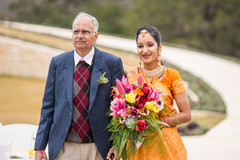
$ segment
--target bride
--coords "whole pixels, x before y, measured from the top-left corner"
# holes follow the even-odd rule
[[[187,152],[182,140],[177,130],[177,125],[185,123],[191,121],[191,113],[189,104],[188,100],[184,86],[183,81],[178,71],[164,66],[161,61],[161,52],[162,48],[161,37],[160,33],[156,27],[152,26],[141,26],[137,31],[136,38],[138,55],[143,64],[129,70],[127,72],[128,79],[130,84],[132,84],[137,81],[138,75],[142,74],[145,82],[149,84],[153,88],[158,88],[163,94],[163,101],[165,105],[171,112],[165,111],[164,110],[163,115],[159,115],[160,119],[168,124],[171,127],[165,127],[161,129],[164,136],[154,135],[150,135],[153,140],[151,146],[146,147],[143,142],[143,145],[137,150],[137,154],[133,154],[129,155],[131,160],[187,160]],[[162,149],[164,154],[161,153],[156,149],[158,140],[154,140],[160,137],[164,137],[164,146]],[[109,152],[107,158],[115,160],[118,157],[109,158],[114,151],[114,146]],[[179,113],[173,106],[174,99],[175,100],[179,110]]]

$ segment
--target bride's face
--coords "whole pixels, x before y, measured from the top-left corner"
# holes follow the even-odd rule
[[[149,70],[154,69],[158,66],[158,59],[157,61],[159,50],[160,52],[160,47],[158,47],[157,43],[153,37],[148,33],[144,34],[140,34],[137,40],[137,50],[139,57],[142,61],[144,63],[144,67]]]

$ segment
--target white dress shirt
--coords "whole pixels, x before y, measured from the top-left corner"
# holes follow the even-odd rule
[[[74,59],[75,67],[79,62],[80,61],[84,61],[88,64],[91,65],[92,63],[93,58],[95,50],[94,46],[91,51],[84,57],[82,57],[77,53],[75,49],[74,50]]]

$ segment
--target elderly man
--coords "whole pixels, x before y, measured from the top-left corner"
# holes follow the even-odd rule
[[[81,11],[73,21],[72,30],[72,38],[75,49],[72,51],[64,53],[52,58],[49,69],[42,105],[41,116],[37,133],[35,145],[35,159],[40,160],[42,159],[47,160],[45,149],[48,143],[49,153],[49,160],[68,160],[72,159],[87,160],[99,160],[106,159],[107,153],[112,145],[109,140],[110,134],[106,129],[109,119],[106,114],[109,108],[111,99],[111,87],[115,85],[116,78],[121,79],[124,73],[121,59],[113,55],[99,50],[94,45],[99,35],[98,30],[98,21],[92,16]]]

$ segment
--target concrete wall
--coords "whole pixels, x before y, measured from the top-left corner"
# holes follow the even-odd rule
[[[56,49],[33,43],[15,39],[7,37],[0,36],[0,74],[14,75],[28,77],[32,77],[41,78],[45,79],[47,76],[49,65],[52,57],[63,52],[63,51]]]

